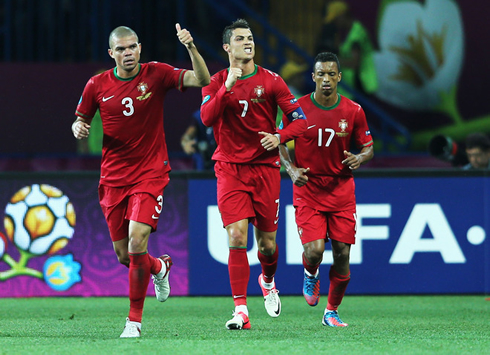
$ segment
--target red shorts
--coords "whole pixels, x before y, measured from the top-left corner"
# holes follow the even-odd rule
[[[121,240],[128,237],[129,225],[130,220],[150,225],[153,233],[157,228],[157,224],[163,208],[163,192],[169,181],[168,173],[162,178],[146,180],[131,186],[117,187],[112,187],[103,185],[99,185],[99,201],[108,226],[111,238],[113,242]]]
[[[299,206],[295,208],[295,216],[299,234],[302,244],[321,239],[330,239],[349,244],[355,244],[356,224],[356,212],[355,208],[346,211],[330,212],[322,212],[306,206]]]
[[[271,166],[248,164],[250,165],[229,163],[217,161],[215,165],[215,171],[217,179],[217,193],[218,207],[225,227],[235,222],[245,219],[249,219],[254,226],[260,230],[266,232],[272,232],[277,230],[277,224],[279,216],[280,176],[280,170]]]

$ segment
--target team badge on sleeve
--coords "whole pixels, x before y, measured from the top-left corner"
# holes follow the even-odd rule
[[[367,136],[371,135],[371,134],[370,130],[366,130],[368,131],[365,131],[365,135]]]
[[[203,100],[201,104],[201,106],[204,105],[208,100],[209,102],[210,97],[211,97],[210,95],[206,95]]]

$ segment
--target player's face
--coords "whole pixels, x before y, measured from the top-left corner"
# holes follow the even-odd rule
[[[483,169],[488,167],[490,160],[490,152],[486,152],[477,147],[477,148],[466,149],[466,153],[469,161],[473,168],[480,169],[484,168]]]
[[[248,29],[238,28],[232,31],[232,35],[230,39],[230,44],[226,44],[223,46],[226,52],[230,55],[231,59],[238,60],[253,60],[255,53],[255,44],[253,38],[252,32]]]
[[[312,79],[316,84],[316,92],[321,93],[326,96],[330,96],[337,93],[337,86],[341,79],[341,74],[338,70],[337,63],[335,62],[317,62],[314,67],[314,71],[312,75]]]
[[[118,71],[118,75],[125,77],[132,76],[137,69],[138,64],[140,59],[141,49],[141,44],[137,43],[137,38],[134,36],[125,37],[119,38],[116,37],[112,39],[112,45],[109,51],[109,55],[115,60]]]

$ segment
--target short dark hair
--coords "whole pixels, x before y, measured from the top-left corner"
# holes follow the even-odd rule
[[[327,62],[336,62],[338,69],[339,73],[341,71],[340,68],[340,64],[337,55],[331,52],[322,52],[316,55],[314,62],[313,70],[314,72],[314,67],[318,62],[322,63]]]
[[[475,132],[468,135],[466,139],[466,149],[480,148],[483,151],[489,151],[490,149],[490,138],[485,134],[479,132]]]
[[[225,27],[222,37],[223,44],[230,44],[230,40],[232,35],[232,31],[238,28],[251,29],[250,26],[246,20],[242,19],[238,19],[231,24]]]
[[[116,38],[121,38],[125,37],[134,36],[136,37],[136,41],[138,42],[138,37],[135,31],[130,28],[126,26],[119,26],[112,31],[109,36],[109,48],[112,48],[113,44],[113,39]]]

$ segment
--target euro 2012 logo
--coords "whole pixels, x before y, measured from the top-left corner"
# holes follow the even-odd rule
[[[81,264],[74,260],[72,254],[60,255],[53,255],[63,249],[69,242],[73,236],[76,219],[74,208],[68,197],[60,190],[53,186],[45,184],[35,184],[22,188],[12,196],[5,209],[4,223],[5,235],[0,232],[0,259],[10,266],[10,270],[0,271],[0,282],[18,276],[30,276],[42,279],[53,289],[57,291],[65,291],[81,280],[80,274]],[[29,259],[45,255],[51,255],[44,264],[42,271],[31,268],[27,266]],[[17,249],[19,253],[19,260],[17,261],[7,253],[8,242],[12,243]]]

